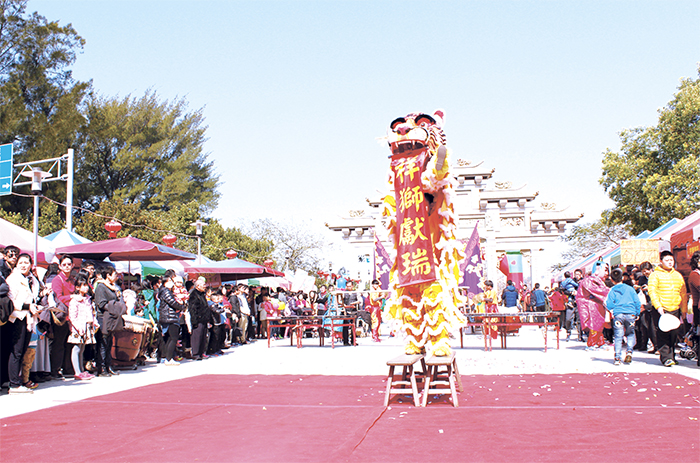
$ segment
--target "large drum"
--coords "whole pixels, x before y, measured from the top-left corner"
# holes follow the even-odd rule
[[[135,316],[123,315],[124,325],[124,330],[113,332],[112,358],[114,366],[132,366],[140,360],[144,359],[145,350],[153,330],[153,325],[151,321]]]

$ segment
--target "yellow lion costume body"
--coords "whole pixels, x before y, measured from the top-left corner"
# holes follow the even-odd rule
[[[437,110],[433,115],[413,113],[392,121],[388,131],[388,141],[391,152],[390,188],[394,192],[384,198],[383,215],[388,218],[387,229],[396,251],[396,258],[390,273],[391,296],[387,301],[387,313],[396,320],[407,337],[406,354],[425,353],[427,348],[434,356],[450,355],[449,332],[465,324],[466,320],[459,309],[467,301],[458,293],[458,283],[461,279],[459,263],[464,257],[463,243],[456,239],[456,221],[453,208],[454,181],[449,171],[450,152],[445,145],[445,138],[442,128],[444,113]]]

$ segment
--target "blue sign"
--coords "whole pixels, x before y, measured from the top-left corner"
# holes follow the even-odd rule
[[[7,144],[5,145],[0,145],[0,196],[11,194],[12,190],[12,185],[13,177],[12,179],[13,165],[13,144]]]

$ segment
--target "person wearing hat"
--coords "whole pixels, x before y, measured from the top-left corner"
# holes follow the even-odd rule
[[[615,285],[610,291],[607,296],[604,303],[606,309],[611,313],[613,318],[614,338],[614,365],[621,365],[621,357],[622,339],[626,337],[626,355],[624,359],[624,363],[629,364],[632,360],[632,355],[633,349],[636,343],[635,330],[635,324],[639,316],[641,307],[641,303],[638,296],[633,287],[627,284],[623,283],[623,271],[616,267],[611,273],[611,278]]]
[[[649,275],[648,291],[653,306],[663,318],[666,313],[680,320],[687,313],[687,295],[685,282],[681,274],[673,268],[675,263],[673,255],[670,251],[663,251],[660,255],[661,264]],[[657,332],[658,349],[661,363],[668,368],[678,364],[675,359],[675,349],[678,335],[680,334],[679,327],[664,331],[664,325],[659,319],[659,328]]]

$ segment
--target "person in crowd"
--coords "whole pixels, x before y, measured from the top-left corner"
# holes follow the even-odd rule
[[[382,310],[385,298],[383,292],[381,292],[381,285],[378,279],[374,279],[371,283],[371,290],[369,294],[369,303],[371,319],[371,326],[372,338],[374,342],[380,342],[380,335],[379,331],[382,320]]]
[[[659,313],[653,308],[648,290],[648,279],[653,270],[653,265],[649,262],[643,262],[639,267],[641,274],[638,278],[637,285],[641,288],[641,293],[646,303],[642,305],[640,316],[638,323],[640,335],[637,340],[637,349],[641,351],[647,351],[650,353],[658,352],[658,343],[656,335],[658,325]]]
[[[355,289],[353,281],[346,280],[346,293],[342,296],[344,310],[346,315],[355,315],[358,310],[360,302],[361,302]],[[350,338],[350,330],[349,326],[343,326],[343,341],[344,345],[351,345]]]
[[[95,265],[92,261],[86,260],[82,260],[81,264],[80,271],[87,279],[88,284],[90,288],[89,295],[94,298],[94,282],[96,278],[96,272]]]
[[[8,362],[9,394],[33,393],[32,389],[22,385],[22,362],[30,340],[40,309],[37,303],[40,297],[40,284],[31,271],[33,264],[33,258],[28,254],[23,253],[18,255],[15,266],[11,273],[6,279],[9,297],[12,302],[13,311],[9,317],[11,349]]]
[[[121,316],[125,314],[127,309],[123,301],[122,292],[117,283],[119,275],[114,267],[104,266],[99,271],[100,277],[95,280],[95,301],[98,323],[100,327],[96,337],[96,343],[95,368],[98,376],[110,376],[120,374],[113,368],[111,352],[113,341],[113,333],[123,327],[123,320]]]
[[[5,279],[9,276],[16,265],[20,251],[19,247],[12,245],[10,245],[5,247],[2,254],[2,258],[0,258],[0,275]]]
[[[502,305],[507,308],[517,308],[519,300],[519,292],[515,287],[512,280],[507,280],[507,284],[503,291],[502,290],[501,299]]]
[[[319,292],[316,298],[315,314],[320,316],[324,315],[328,307],[328,299],[332,296],[328,293],[326,285],[320,285]]]
[[[564,280],[560,284],[560,286],[567,295],[575,295],[578,288],[578,281],[571,277],[571,273],[567,270],[564,274]]]
[[[579,287],[577,292],[576,301],[582,331],[587,331],[587,349],[595,349],[604,346],[605,343],[602,331],[605,325],[605,314],[604,301],[610,289],[605,284],[603,278],[607,273],[605,265],[594,266],[593,273],[579,282]]]
[[[135,282],[134,282],[128,288],[124,290],[122,295],[125,304],[127,308],[127,314],[132,316],[136,315],[136,311],[139,309],[138,304],[138,296],[141,290],[141,285]]]
[[[83,356],[86,345],[93,344],[96,342],[94,333],[99,326],[94,308],[89,294],[90,288],[88,283],[88,279],[83,276],[79,276],[76,280],[75,285],[75,297],[72,298],[69,305],[69,318],[70,334],[68,338],[68,342],[72,346],[72,362],[75,380],[89,380],[95,376],[84,370],[84,360]]]
[[[231,336],[231,341],[232,345],[239,345],[243,342],[240,325],[242,317],[241,310],[241,302],[238,296],[239,293],[237,285],[229,291],[228,299],[231,307],[231,317],[232,321]]]
[[[72,371],[71,353],[67,343],[67,339],[70,333],[70,328],[66,321],[68,313],[68,308],[71,300],[75,295],[75,291],[74,280],[71,274],[74,266],[72,257],[68,255],[64,255],[59,260],[59,274],[53,279],[51,284],[58,307],[57,316],[53,317],[52,332],[53,338],[50,344],[50,352],[51,374],[52,378],[57,379],[61,378],[66,374],[70,375]]]
[[[186,289],[183,278],[176,274],[173,278],[174,285],[172,289],[173,294],[178,303],[184,306],[186,305],[189,295],[190,290]]]
[[[531,294],[531,304],[534,312],[547,312],[548,297],[547,293],[541,289],[539,283],[535,283],[534,288]],[[543,319],[545,317],[538,317]]]
[[[566,295],[562,287],[558,286],[552,293],[549,298],[551,306],[551,311],[559,313],[558,320],[558,329],[560,330],[564,328],[565,324],[564,316],[567,308],[566,304],[568,300],[568,295]],[[570,331],[567,331],[567,336],[564,341],[569,341],[570,337]]]
[[[622,361],[621,353],[623,337],[625,338],[626,346],[626,354],[624,358],[624,363],[628,364],[632,362],[632,355],[633,349],[636,343],[635,334],[635,325],[640,313],[641,304],[638,296],[633,287],[623,282],[623,277],[624,273],[622,269],[616,268],[611,273],[611,279],[615,284],[606,297],[604,304],[607,310],[611,313],[613,318],[614,338],[614,365],[620,365]]]
[[[210,322],[211,326],[210,331],[210,336],[209,349],[210,355],[218,356],[219,355],[223,355],[223,351],[225,335],[224,331],[225,325],[225,309],[223,303],[224,296],[219,289],[214,291],[211,291],[209,303],[208,303],[210,311]]]
[[[662,251],[660,255],[660,265],[649,275],[648,289],[653,307],[661,315],[668,314],[682,320],[687,314],[687,295],[685,282],[681,274],[674,269],[675,260],[671,251]],[[680,334],[680,327],[669,331],[657,330],[658,349],[661,363],[667,368],[678,364],[675,359],[675,351],[677,339]]]
[[[240,331],[239,344],[246,344],[247,342],[248,323],[250,315],[250,310],[247,297],[248,289],[246,285],[241,283],[237,287],[235,294],[238,301],[238,311],[240,315],[238,327]],[[233,310],[236,311],[236,305],[232,304]]]
[[[206,281],[204,277],[199,277],[196,281],[189,295],[188,302],[188,309],[190,314],[192,327],[191,339],[192,355],[192,360],[201,360],[206,357],[206,352],[209,316],[209,306],[206,297]]]
[[[12,346],[10,342],[11,338],[12,324],[6,323],[13,310],[13,304],[9,297],[9,287],[7,286],[6,279],[11,273],[15,266],[20,252],[19,248],[13,245],[9,245],[0,252],[0,310],[2,310],[3,323],[0,327],[0,383],[4,384],[9,382],[7,367]]]
[[[696,356],[698,359],[698,366],[700,366],[700,303],[700,251],[695,251],[690,260],[690,264],[691,272],[688,278],[688,287],[692,302],[691,306],[692,314],[692,320],[691,337]]]
[[[175,272],[171,269],[167,269],[163,277],[163,283],[158,293],[159,305],[159,321],[163,336],[161,357],[165,359],[165,364],[172,366],[179,365],[179,362],[174,359],[175,351],[180,334],[180,315],[186,308],[176,300],[173,292]]]

